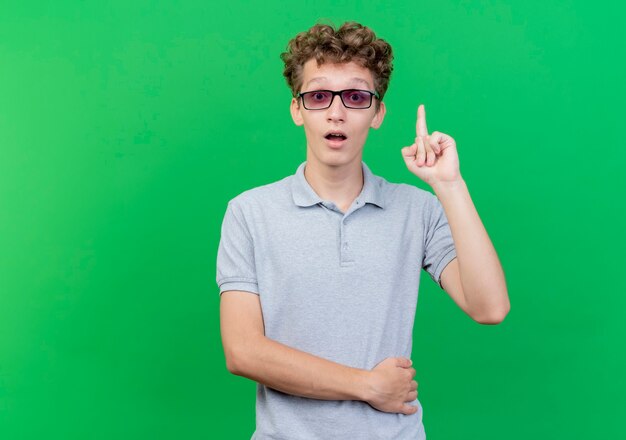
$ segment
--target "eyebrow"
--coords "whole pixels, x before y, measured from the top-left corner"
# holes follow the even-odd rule
[[[356,77],[352,77],[349,81],[354,82],[361,83],[365,85],[369,89],[371,88],[370,84],[365,80],[361,78]],[[313,82],[321,82],[328,79],[327,77],[315,77],[310,80],[306,85],[308,87]]]

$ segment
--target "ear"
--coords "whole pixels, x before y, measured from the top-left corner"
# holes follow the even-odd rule
[[[382,123],[386,112],[386,108],[384,102],[380,102],[380,105],[377,112],[375,114],[370,125],[371,128],[378,129]]]
[[[294,122],[297,126],[302,126],[303,124],[303,119],[301,113],[301,111],[298,100],[297,98],[292,98],[292,100],[290,106],[290,110],[292,118]]]

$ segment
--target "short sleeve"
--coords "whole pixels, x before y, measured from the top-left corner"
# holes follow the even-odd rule
[[[424,257],[422,266],[429,274],[433,280],[443,289],[441,282],[441,274],[446,266],[456,257],[456,251],[451,232],[443,207],[437,197],[431,194],[429,198],[430,213],[426,231],[425,232],[425,244]]]
[[[253,240],[240,207],[231,200],[228,205],[222,224],[220,241],[218,249],[216,279],[220,293],[230,290],[239,290],[259,294],[255,265]]]

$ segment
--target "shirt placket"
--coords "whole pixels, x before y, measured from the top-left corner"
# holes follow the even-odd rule
[[[363,207],[363,203],[360,199],[356,199],[348,211],[343,216],[339,227],[340,233],[339,247],[340,263],[343,266],[351,266],[355,263],[354,244],[352,241],[353,236],[352,231],[353,227],[352,222],[354,219],[354,213]]]
[[[345,214],[340,221],[340,263],[342,266],[346,266],[354,264],[354,256],[350,244],[350,240],[349,213]]]
[[[339,220],[339,259],[341,267],[352,266],[355,262],[353,250],[354,246],[351,242],[351,230],[350,226],[352,214],[363,206],[362,202],[358,198],[344,215],[335,204],[331,202],[322,202],[323,206],[334,213]]]

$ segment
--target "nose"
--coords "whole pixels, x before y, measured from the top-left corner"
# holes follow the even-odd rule
[[[334,95],[330,106],[327,110],[327,120],[330,121],[335,121],[335,122],[339,121],[344,122],[346,114],[346,109],[339,95]]]

